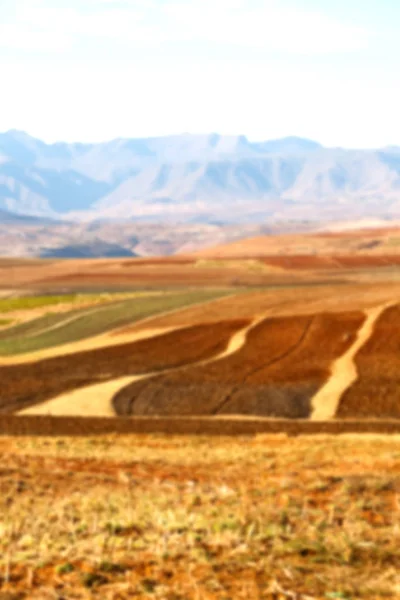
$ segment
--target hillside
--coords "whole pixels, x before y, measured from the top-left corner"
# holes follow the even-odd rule
[[[264,226],[252,225],[228,226],[201,224],[165,224],[137,223],[133,221],[73,223],[53,222],[47,219],[30,217],[5,213],[6,219],[0,212],[0,257],[57,257],[72,258],[85,257],[139,256],[170,255],[179,252],[190,252],[203,248],[254,235],[269,233],[272,229]]]
[[[386,256],[398,255],[400,250],[400,229],[393,222],[393,226],[382,223],[381,227],[361,228],[338,230],[333,226],[332,230],[328,229],[322,231],[307,233],[297,233],[278,235],[264,235],[245,238],[199,250],[194,254],[199,257],[228,259],[235,258],[269,257],[282,258],[290,256],[307,257],[311,260],[321,256],[359,255]],[[357,227],[356,222],[352,226]]]
[[[0,210],[22,215],[81,220],[106,219],[133,219],[139,221],[225,224],[288,221],[320,221],[358,218],[363,216],[391,218],[400,216],[400,149],[395,147],[373,150],[348,150],[337,148],[325,148],[316,142],[294,137],[262,142],[251,142],[245,136],[207,135],[186,134],[148,139],[118,139],[98,144],[45,143],[22,132],[13,130],[0,134]]]

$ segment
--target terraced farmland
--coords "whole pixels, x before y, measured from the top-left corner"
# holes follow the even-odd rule
[[[129,344],[123,344],[75,354],[19,365],[4,366],[0,367],[1,390],[0,395],[0,412],[5,413],[16,411],[37,404],[67,391],[98,382],[105,382],[118,377],[140,373],[146,373],[189,364],[217,355],[226,347],[232,335],[247,324],[245,320],[222,322],[218,325],[202,325],[190,327]]]
[[[400,285],[395,281],[380,279],[379,284],[332,281],[328,284],[318,283],[302,275],[290,284],[275,285],[273,277],[269,287],[256,287],[137,291],[132,296],[112,295],[86,294],[93,302],[74,306],[75,295],[5,299],[10,305],[24,305],[35,317],[0,330],[0,410],[3,414],[22,413],[76,417],[85,416],[89,427],[90,417],[203,418],[214,419],[241,418],[278,419],[303,422],[307,420],[321,421],[345,418],[398,418],[396,394],[397,384],[396,334],[392,333],[392,345],[383,350],[388,331],[397,327],[397,313],[384,308],[400,298]],[[254,268],[254,260],[233,261],[231,265],[210,265],[209,259],[203,268],[195,267],[195,260],[184,258],[165,262],[166,276],[169,268],[244,270]],[[106,261],[97,262],[94,274],[100,277],[104,269],[116,274],[119,269],[162,269],[162,259],[122,262],[118,266]],[[364,260],[362,256],[355,257],[311,257],[334,262],[338,270],[347,262],[358,268]],[[277,258],[288,261],[300,272],[307,266],[302,255]],[[375,399],[380,395],[383,409],[377,408],[365,377],[375,381]],[[383,364],[383,352],[393,355],[393,370]],[[371,262],[388,263],[390,257],[371,257]],[[371,353],[372,344],[380,337],[379,348]],[[16,313],[9,311],[6,317],[14,318]]]
[[[172,311],[182,307],[204,302],[229,294],[226,290],[194,290],[188,291],[153,295],[151,294],[110,302],[105,305],[73,310],[59,314],[47,314],[43,316],[0,332],[0,355],[4,356],[32,352],[98,335],[157,314]]]
[[[359,376],[357,380],[343,396],[337,414],[337,418],[400,418],[400,307],[396,305],[384,311],[376,324],[373,334],[357,355],[356,364]]]
[[[343,353],[354,341],[356,332],[365,318],[360,312],[268,319],[262,321],[249,332],[244,346],[225,359],[217,360],[203,366],[189,368],[137,382],[119,392],[114,399],[114,406],[118,415],[193,415],[240,414],[293,418],[309,418],[311,408],[310,403],[312,397],[327,378],[332,361]]]

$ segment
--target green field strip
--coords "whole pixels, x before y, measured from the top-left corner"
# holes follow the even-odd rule
[[[70,304],[76,302],[78,306],[62,312],[50,312],[41,316],[8,328],[4,331],[0,331],[0,341],[5,340],[18,339],[22,337],[31,337],[44,331],[54,327],[58,327],[64,321],[72,319],[76,316],[85,314],[89,311],[95,310],[121,301],[127,298],[132,298],[132,293],[120,294],[117,293],[113,294],[106,294],[88,295],[79,294],[75,295],[53,296],[54,304],[48,304],[40,305],[41,297],[14,298],[13,300],[24,301],[29,301],[33,299],[39,302],[35,305],[31,305],[31,308],[36,308],[42,306],[53,306],[56,304]],[[88,306],[79,306],[82,301],[94,303]],[[21,310],[21,304],[16,304],[12,306],[18,306]]]
[[[51,315],[35,320],[35,323],[26,324],[12,328],[12,333],[6,338],[0,335],[0,356],[26,353],[77,341],[107,332],[119,327],[126,326],[151,316],[196,304],[209,301],[232,293],[232,290],[194,290],[173,294],[142,296],[112,303],[108,306],[103,305],[89,312],[87,308],[56,315]],[[49,330],[40,333],[46,326]],[[62,320],[69,320],[63,325]],[[71,318],[76,312],[76,318]]]
[[[0,299],[0,313],[6,313],[21,310],[28,310],[53,306],[61,304],[70,304],[76,302],[82,301],[82,295],[74,294],[70,294],[66,295],[46,296],[36,296],[5,298]],[[94,299],[94,297],[87,296],[89,301]]]

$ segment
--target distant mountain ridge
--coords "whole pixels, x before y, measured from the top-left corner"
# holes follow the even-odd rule
[[[63,143],[47,144],[20,131],[12,130],[0,135],[0,222],[23,215],[45,219],[92,220],[132,219],[138,221],[227,224],[309,220],[314,221],[364,217],[395,218],[400,216],[400,148],[390,147],[374,150],[347,150],[339,148],[326,148],[314,141],[296,137],[252,143],[244,136],[182,134],[163,137],[132,139],[117,139],[99,144]]]

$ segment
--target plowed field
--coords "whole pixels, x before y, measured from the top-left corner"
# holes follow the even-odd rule
[[[125,375],[155,371],[196,362],[218,354],[226,347],[232,335],[248,323],[244,319],[210,324],[205,324],[191,327],[133,343],[79,353],[21,365],[0,367],[0,412],[4,413],[17,411],[58,395],[63,392],[94,383],[108,380]]]
[[[383,282],[378,285],[362,284],[307,286],[301,286],[282,288],[276,288],[256,291],[220,299],[203,306],[184,308],[175,314],[157,317],[143,324],[139,322],[133,325],[119,330],[116,334],[124,334],[150,327],[154,328],[165,327],[177,327],[234,318],[252,319],[261,315],[275,316],[310,315],[326,311],[332,312],[353,311],[362,310],[382,304],[394,298],[400,298],[400,285],[396,283]]]
[[[358,379],[342,398],[337,414],[337,418],[400,418],[400,310],[399,305],[386,310],[376,323],[374,333],[356,357],[356,364],[359,375]]]
[[[263,321],[248,334],[247,343],[237,352],[228,357],[204,366],[189,368],[132,384],[117,394],[114,399],[115,411],[121,415],[189,415],[244,414],[296,418],[307,418],[311,409],[310,402],[312,397],[329,375],[331,362],[353,343],[357,331],[365,318],[360,312],[350,313],[326,314],[270,319]]]

